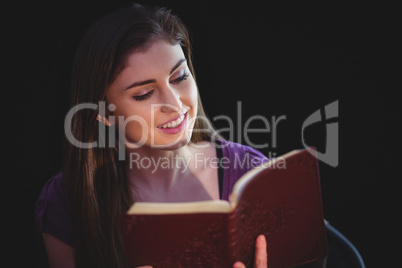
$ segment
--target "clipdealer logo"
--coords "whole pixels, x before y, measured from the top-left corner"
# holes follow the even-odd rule
[[[107,131],[109,134],[108,145],[102,138],[98,141],[86,142],[77,140],[72,133],[71,128],[71,122],[76,113],[84,109],[90,109],[97,113],[99,118],[104,117],[106,110],[106,102],[99,102],[99,105],[91,103],[81,103],[70,109],[65,118],[65,134],[70,143],[80,148],[107,147],[112,148],[118,144],[119,160],[125,160],[126,155],[125,151],[125,147],[132,148],[138,148],[145,144],[149,138],[151,145],[156,148],[161,147],[154,142],[154,112],[161,104],[151,104],[151,127],[148,126],[148,122],[140,116],[134,115],[124,118],[122,115],[117,118],[110,116],[107,120],[112,123],[107,128],[104,123],[98,124],[98,128],[99,136],[104,136]],[[339,109],[339,101],[337,100],[317,110],[307,117],[302,124],[301,129],[301,133],[302,145],[313,155],[320,161],[333,167],[337,167],[339,163],[339,123],[333,121],[338,119]],[[212,118],[213,122],[225,120],[228,127],[215,130],[215,134],[228,133],[230,141],[234,141],[234,135],[236,132],[239,144],[244,136],[245,144],[256,149],[273,148],[277,148],[278,144],[278,125],[287,119],[287,115],[282,115],[278,117],[273,116],[269,119],[261,115],[254,115],[248,118],[243,125],[242,119],[242,106],[240,100],[237,104],[237,111],[236,120],[226,115],[219,115]],[[305,140],[305,130],[309,127],[319,123],[326,123],[326,133],[325,152],[320,152],[316,151],[307,144]],[[143,132],[140,140],[135,142],[128,141],[125,136],[125,128],[129,122],[135,122],[138,126],[138,130]],[[266,142],[261,144],[253,143],[248,135],[251,133],[271,134],[271,143]],[[263,123],[265,127],[256,129],[250,127],[251,122],[258,121]],[[189,131],[206,131],[203,129],[188,129],[177,138],[178,140]],[[111,103],[107,109],[113,111],[116,107]],[[115,132],[116,128],[123,134],[116,137]],[[196,116],[200,120],[204,120],[208,123],[208,119],[201,116]],[[270,152],[268,158],[275,158],[276,154]],[[172,106],[171,108],[181,112],[177,107]],[[165,106],[169,104],[162,104]],[[213,127],[209,125],[208,128]]]
[[[325,118],[323,119],[321,115],[322,113],[320,108],[312,114],[303,122],[302,129],[302,141],[303,145],[311,154],[316,156],[319,160],[333,167],[337,167],[339,163],[339,122],[330,122],[326,123],[326,137],[325,152],[316,152],[312,149],[305,143],[305,139],[304,132],[306,128],[314,124],[320,123],[324,120],[332,120],[339,117],[339,101],[337,100],[329,104],[324,107],[324,111],[323,113]]]

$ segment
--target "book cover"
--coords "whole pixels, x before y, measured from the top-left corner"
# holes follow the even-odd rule
[[[322,260],[328,252],[322,205],[318,164],[317,159],[306,150],[296,150],[261,165],[244,174],[236,183],[230,196],[229,202],[220,200],[180,203],[135,203],[121,218],[122,233],[128,265],[134,267],[145,265],[156,267],[230,267],[236,261],[242,261],[248,267],[253,267],[255,238],[261,233],[267,237],[268,265],[271,268],[296,267]]]

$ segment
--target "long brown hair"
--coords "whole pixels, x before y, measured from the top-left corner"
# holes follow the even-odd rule
[[[123,162],[119,161],[117,155],[118,145],[111,147],[95,146],[91,148],[84,148],[66,142],[65,158],[63,172],[64,179],[72,207],[74,219],[74,233],[75,259],[76,267],[116,268],[125,267],[125,259],[120,232],[120,216],[134,201],[128,185]],[[105,94],[106,90],[124,67],[126,57],[132,52],[146,48],[152,42],[159,39],[164,39],[172,44],[180,44],[187,59],[188,66],[194,77],[189,36],[188,31],[179,18],[166,8],[148,8],[139,5],[135,5],[115,12],[95,22],[84,36],[78,48],[74,62],[72,78],[72,108],[82,103],[97,103],[105,100]],[[76,112],[72,119],[71,126],[72,135],[80,142],[87,143],[107,141],[108,137],[98,131],[99,123],[96,118],[100,110],[83,109]],[[194,129],[200,129],[204,131],[192,133],[191,142],[195,143],[202,140],[210,140],[214,132],[209,121],[206,116],[201,103],[199,96],[197,118],[203,118],[203,120],[196,119]]]

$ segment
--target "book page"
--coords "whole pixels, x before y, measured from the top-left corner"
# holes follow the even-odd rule
[[[207,200],[209,201],[186,202],[174,202],[170,203],[150,202],[138,202],[134,203],[128,211],[127,214],[172,214],[201,213],[225,213],[231,211],[231,207],[228,201],[222,200]]]

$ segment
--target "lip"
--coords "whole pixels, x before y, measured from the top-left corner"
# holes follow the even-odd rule
[[[181,132],[184,128],[187,122],[187,117],[188,111],[186,111],[184,115],[184,118],[182,122],[177,126],[173,128],[165,128],[159,127],[170,122],[177,120],[181,115],[157,127],[158,130],[160,130],[165,133],[170,134],[177,134]]]

